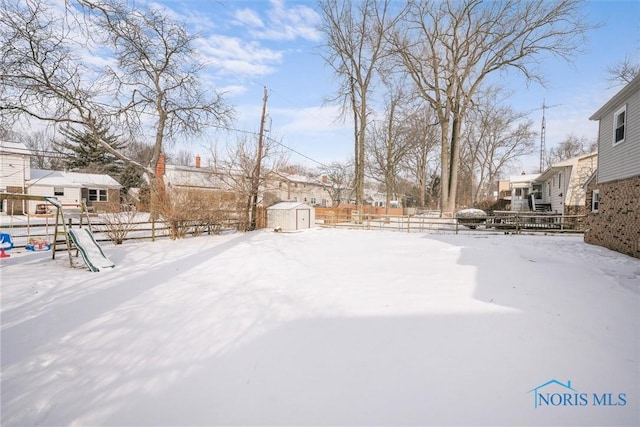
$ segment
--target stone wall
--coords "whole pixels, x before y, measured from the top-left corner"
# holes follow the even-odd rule
[[[586,197],[586,205],[588,214],[586,219],[584,240],[588,243],[602,246],[640,259],[640,176],[597,184],[595,179],[588,185]],[[597,213],[591,212],[592,194],[595,189],[599,189],[599,207]]]

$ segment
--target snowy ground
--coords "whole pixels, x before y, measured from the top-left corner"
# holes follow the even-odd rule
[[[100,274],[69,266],[65,252],[52,261],[49,253],[11,253],[12,258],[0,260],[1,290],[1,394],[2,426],[45,425],[544,425],[640,425],[640,260],[583,243],[581,236],[442,235],[325,229],[293,234],[264,232],[103,246],[117,268]],[[537,395],[550,398],[546,405]]]

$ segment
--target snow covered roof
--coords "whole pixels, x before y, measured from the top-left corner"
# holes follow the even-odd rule
[[[291,201],[287,202],[281,202],[267,208],[267,210],[292,210],[300,208],[307,208],[312,209],[310,208],[312,207],[305,203],[301,202],[294,202]]]
[[[215,175],[211,169],[205,169],[196,167],[172,165],[166,165],[164,180],[165,184],[169,185],[186,187],[209,188],[220,188],[219,181],[215,179]]]
[[[116,180],[105,174],[95,174],[72,172],[47,170],[35,169],[31,169],[31,179],[26,183],[30,186],[46,186],[69,187],[74,187],[78,188],[91,186],[103,188],[120,188],[121,186]]]
[[[30,155],[32,154],[25,144],[17,142],[12,142],[4,141],[0,140],[0,153],[5,154],[11,154]]]
[[[511,183],[526,183],[535,181],[539,176],[541,174],[526,174],[522,175],[515,175],[511,176],[509,180],[510,180]]]

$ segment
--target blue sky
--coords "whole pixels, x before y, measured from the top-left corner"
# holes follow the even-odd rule
[[[215,0],[155,0],[203,36],[197,46],[209,66],[208,84],[227,92],[227,99],[236,106],[237,119],[233,126],[244,131],[257,131],[264,87],[269,89],[268,111],[271,136],[304,155],[323,163],[347,160],[352,154],[352,131],[349,124],[337,121],[337,108],[322,101],[334,93],[336,85],[331,72],[319,54],[318,48],[323,42],[323,36],[315,29],[320,20],[316,2],[295,0],[249,1]],[[526,85],[522,77],[508,76],[502,82],[511,92],[510,104],[518,110],[529,111],[539,131],[542,103],[556,106],[547,110],[547,147],[553,146],[570,134],[595,140],[598,124],[587,119],[621,87],[612,88],[605,69],[628,56],[640,58],[640,1],[605,1],[587,2],[584,9],[592,22],[602,25],[588,34],[586,43],[571,64],[552,58],[541,64],[547,83],[545,88],[535,84]],[[209,133],[178,147],[206,157],[211,141],[227,137]],[[538,165],[538,154],[524,160],[518,167],[534,172]],[[315,166],[312,161],[291,152],[290,162]],[[133,4],[142,0],[128,0]]]

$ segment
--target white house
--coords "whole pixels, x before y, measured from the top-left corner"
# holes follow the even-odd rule
[[[584,185],[595,170],[597,166],[598,153],[590,153],[569,159],[553,164],[537,178],[536,183],[541,184],[541,197],[534,198],[534,210],[539,205],[548,206],[550,211],[567,215],[581,215],[586,213],[585,206],[585,194]]]
[[[119,209],[119,192],[121,185],[108,175],[46,170],[31,169],[30,164],[31,151],[23,144],[14,142],[0,141],[0,192],[16,193],[43,196],[52,196],[56,197],[66,204],[74,204],[79,203],[84,199],[90,207],[96,210]],[[3,200],[0,204],[0,212],[13,214],[36,213],[38,206],[41,202],[32,201],[28,202],[12,203],[11,209],[7,209],[9,201]]]
[[[0,192],[21,193],[26,194],[25,182],[30,179],[30,159],[31,153],[24,144],[20,143],[4,141],[0,140]],[[0,202],[0,212],[7,212],[7,201]],[[20,205],[16,213],[22,213],[22,205]]]
[[[529,195],[536,193],[536,194],[540,192],[540,188],[535,184],[540,174],[527,174],[523,173],[524,174],[511,176],[509,180],[509,185],[511,192],[511,196],[510,198],[512,211],[527,211],[531,210]]]
[[[109,211],[118,210],[120,205],[120,190],[121,186],[116,180],[105,174],[93,174],[73,172],[31,169],[31,179],[25,183],[28,194],[42,196],[54,196],[64,204],[77,204],[84,200],[89,208],[96,211]],[[32,214],[36,212],[38,202],[30,201],[28,212]]]

